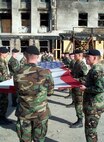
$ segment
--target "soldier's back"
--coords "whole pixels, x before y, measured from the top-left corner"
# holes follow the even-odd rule
[[[47,93],[53,94],[53,88],[54,82],[53,84],[53,79],[49,70],[43,69],[39,67],[38,67],[34,64],[27,64],[17,73],[19,74],[15,76],[15,81],[16,90],[18,91],[19,95],[19,100],[23,100],[19,102],[23,105],[19,106],[20,109],[16,111],[16,115],[21,117],[25,117],[32,118],[36,117],[37,113],[40,112],[47,112],[47,116],[48,115],[47,102]]]
[[[20,66],[18,60],[12,57],[8,60],[10,61],[8,63],[9,70],[11,74],[12,75],[19,70]]]
[[[9,79],[8,71],[7,66],[5,60],[4,60],[0,58],[0,82],[1,82],[5,80]]]

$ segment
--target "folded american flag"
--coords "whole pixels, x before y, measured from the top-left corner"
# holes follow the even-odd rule
[[[66,88],[79,87],[80,83],[81,82],[79,82],[72,77],[70,71],[65,67],[64,67],[62,62],[39,62],[41,63],[37,64],[43,68],[49,69],[52,73],[52,74],[54,81],[54,89]],[[0,83],[0,92],[9,93],[14,93],[15,91],[13,80],[13,77],[12,79],[4,81]]]
[[[70,72],[70,70],[69,70],[65,67],[64,67],[63,63],[58,61],[53,61],[55,62],[40,62],[38,65],[44,68],[49,69],[51,69],[49,70],[53,73],[52,74],[54,81],[54,89],[64,88],[68,88],[79,87],[81,85],[79,81],[75,80],[72,76]]]
[[[7,81],[0,82],[0,93],[15,93],[14,82],[13,83],[13,78],[9,79],[11,80],[5,80]]]

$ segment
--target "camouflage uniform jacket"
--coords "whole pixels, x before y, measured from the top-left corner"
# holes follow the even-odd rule
[[[43,62],[47,61],[47,55],[45,53],[43,56],[42,54],[41,61]]]
[[[71,61],[71,59],[67,58],[66,56],[63,61],[63,62],[66,66],[70,66],[69,65]]]
[[[72,59],[70,62],[69,66],[67,67],[71,70],[73,70],[73,69],[75,62],[75,60]]]
[[[7,80],[11,77],[9,76],[7,66],[5,60],[4,60],[0,58],[0,82]]]
[[[26,65],[26,61],[27,62],[25,57],[23,55],[23,57],[20,61],[20,67],[21,69],[24,65],[25,63]]]
[[[62,56],[60,59],[60,62],[61,60],[64,64],[65,57]]]
[[[16,89],[18,93],[18,104],[16,112],[16,116],[21,118],[22,119],[30,119],[35,118],[44,119],[45,117],[49,117],[50,113],[47,101],[47,94],[53,94],[54,88],[54,84],[52,76],[50,71],[39,67],[34,64],[25,64],[23,68],[19,70],[18,74],[14,76],[14,83],[16,87]]]
[[[86,81],[86,86],[87,88],[85,89],[84,96],[85,104],[83,105],[86,105],[86,103],[90,103],[88,104],[92,103],[90,104],[94,103],[95,106],[99,108],[103,108],[104,110],[104,67],[100,64],[94,64],[96,65],[92,65],[94,66],[89,70]],[[93,107],[92,104],[91,106]]]
[[[72,73],[73,77],[80,81],[81,82],[83,82],[85,79],[88,71],[87,68],[86,64],[82,61],[75,61],[72,71]]]
[[[8,65],[11,76],[15,74],[14,73],[18,71],[20,68],[20,66],[18,60],[13,57],[12,56],[9,60]]]
[[[53,61],[53,57],[51,56],[47,56],[47,60],[48,62],[52,62]]]

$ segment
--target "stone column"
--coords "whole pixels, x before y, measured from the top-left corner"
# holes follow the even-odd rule
[[[11,5],[12,9],[12,33],[14,34],[19,33],[19,32],[21,28],[21,18],[19,10],[20,6],[20,0],[12,0],[11,4],[13,5]]]
[[[10,53],[14,47],[14,40],[16,40],[12,38],[10,41]]]
[[[39,41],[40,40],[35,40],[35,44],[38,49],[40,50]]]
[[[16,44],[16,48],[20,51],[21,50],[20,39],[16,39],[15,44]]]
[[[40,20],[39,17],[39,13],[37,9],[38,9],[38,4],[39,4],[38,0],[37,1],[35,0],[31,0],[31,32],[32,34],[37,33],[38,30],[40,26],[39,23],[40,23],[39,20]]]

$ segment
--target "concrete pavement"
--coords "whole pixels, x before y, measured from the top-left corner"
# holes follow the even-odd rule
[[[77,118],[75,113],[75,109],[73,108],[67,108],[66,109],[65,104],[71,103],[71,97],[67,99],[66,99],[63,97],[68,95],[68,92],[56,91],[55,91],[53,96],[49,97],[48,98],[49,104],[51,111],[52,116],[51,116],[49,120],[48,131],[46,139],[46,142],[86,142],[84,134],[84,127],[82,128],[71,128],[69,127],[70,123],[75,122]],[[11,103],[10,103],[8,109],[8,114],[9,118],[13,120],[14,122],[14,124],[7,126],[0,126],[0,142],[19,142],[17,135],[15,131],[15,124],[16,118],[14,114],[15,110],[15,108],[11,107]],[[104,142],[104,115],[103,113],[99,123],[98,130],[98,134],[99,142]],[[10,102],[10,97],[9,96],[9,100]]]

